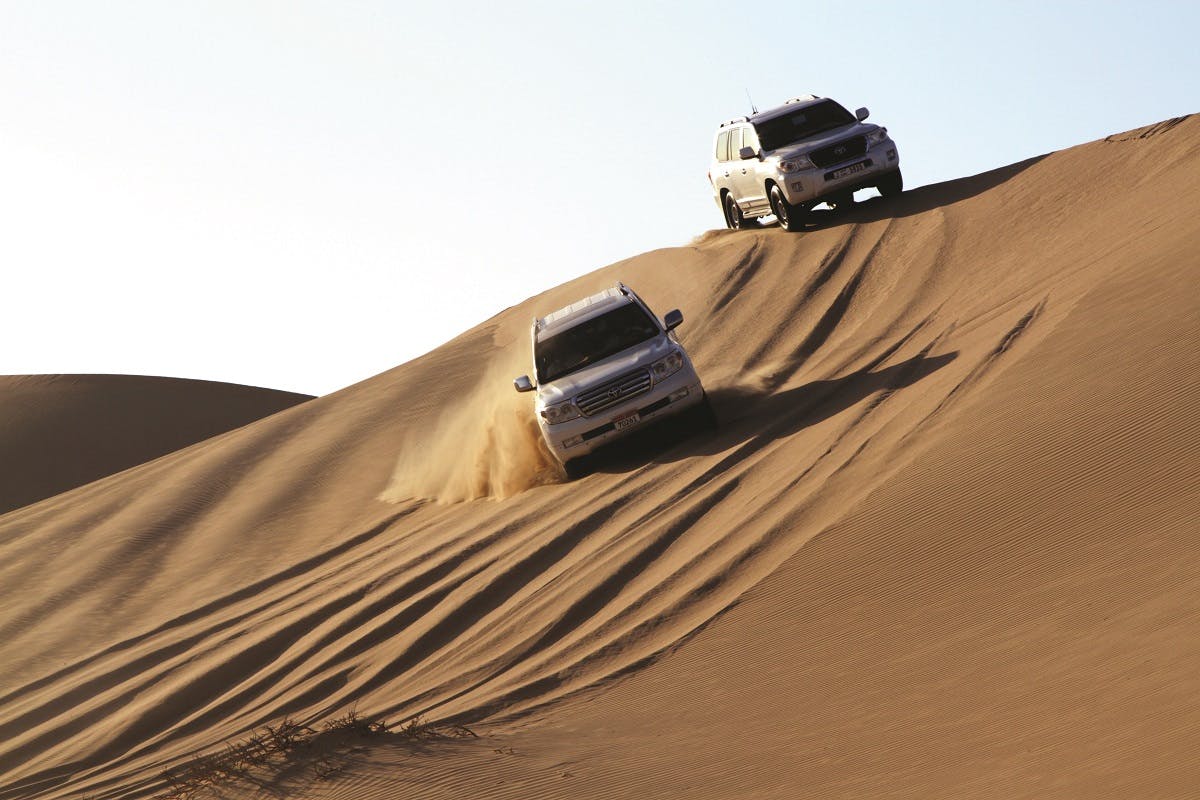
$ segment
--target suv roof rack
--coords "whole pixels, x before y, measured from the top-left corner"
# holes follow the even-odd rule
[[[727,126],[739,123],[748,121],[748,116],[741,116],[722,123],[719,126],[719,128],[723,128]]]
[[[810,94],[791,98],[785,101],[784,105],[785,105],[803,102],[808,102],[813,100],[820,99],[817,96]]]
[[[609,305],[613,302],[618,301],[618,297],[624,297],[628,301],[634,301],[635,293],[622,282],[618,281],[612,286],[554,311],[542,317],[535,317],[533,324],[533,330],[535,334],[551,327],[563,320],[577,318],[582,315],[586,317],[592,315],[598,305]]]

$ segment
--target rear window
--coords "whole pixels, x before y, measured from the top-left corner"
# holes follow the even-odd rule
[[[723,131],[717,136],[716,152],[715,154],[718,161],[728,161],[728,149],[729,131]]]
[[[574,326],[543,340],[538,340],[535,346],[535,364],[539,383],[550,382],[661,334],[661,330],[655,320],[646,314],[640,306],[632,302]]]

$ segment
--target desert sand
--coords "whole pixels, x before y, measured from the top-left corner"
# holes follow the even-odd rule
[[[1196,797],[1200,790],[1200,183],[1200,117],[1184,117],[826,217],[807,232],[723,231],[611,265],[506,310],[427,355],[368,380],[68,491],[53,487],[0,518],[0,798],[134,798],[164,795],[189,762],[290,718],[316,728],[350,712],[398,723],[417,717],[447,732],[464,725],[475,735],[416,738],[390,734],[300,748],[288,758],[198,787],[192,796],[239,798],[899,798]],[[549,465],[513,376],[527,372],[529,320],[622,279],[659,311],[683,309],[681,335],[717,407],[719,431],[660,435],[612,454],[590,476],[564,484]]]
[[[122,375],[43,375],[39,376],[0,376],[0,463],[6,466],[0,486],[0,514],[91,482],[257,420],[312,398],[308,395],[219,382]]]

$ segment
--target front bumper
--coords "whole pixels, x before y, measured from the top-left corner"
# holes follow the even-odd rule
[[[580,417],[560,424],[550,425],[539,419],[539,427],[548,446],[561,463],[587,455],[609,442],[635,434],[654,421],[671,416],[698,405],[704,398],[703,386],[693,369],[685,367],[652,387],[649,391],[591,417]],[[633,412],[637,413],[639,420],[618,430],[616,421],[626,417]]]
[[[817,167],[779,176],[780,185],[788,202],[794,205],[815,204],[832,195],[874,186],[879,178],[899,168],[899,154],[895,142],[889,137],[867,149],[865,153],[843,162],[825,167]],[[848,170],[858,164],[865,164],[865,168],[858,171],[851,171],[840,177],[834,177],[840,170]]]

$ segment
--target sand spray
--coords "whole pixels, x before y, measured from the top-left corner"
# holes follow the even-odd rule
[[[453,503],[485,498],[504,499],[534,487],[563,480],[561,470],[544,441],[534,418],[534,403],[532,394],[519,394],[512,389],[512,369],[498,367],[487,370],[481,381],[455,405],[447,408],[431,427],[410,432],[387,487],[379,498],[393,503],[416,499]]]

